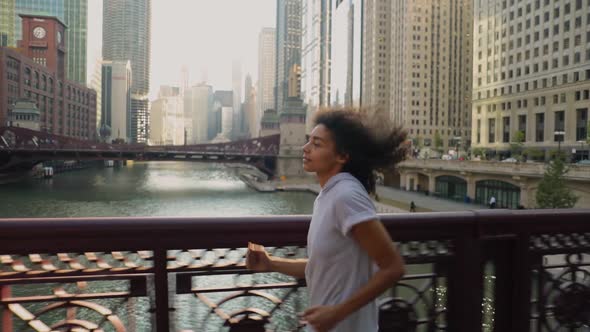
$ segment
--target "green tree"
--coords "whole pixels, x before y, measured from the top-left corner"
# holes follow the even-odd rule
[[[438,131],[436,131],[434,137],[434,143],[435,147],[438,152],[442,152],[443,141]]]
[[[543,150],[536,148],[529,148],[525,150],[524,149],[523,154],[527,156],[528,159],[538,160],[543,159],[543,158],[545,154]]]
[[[540,183],[537,189],[536,198],[538,208],[573,208],[579,197],[575,196],[565,183],[564,176],[567,174],[568,170],[562,158],[555,158],[548,166]]]
[[[511,156],[515,158],[520,160],[522,156],[524,143],[525,141],[525,135],[523,131],[516,131],[514,134],[514,139],[512,143],[510,144]]]
[[[413,139],[413,143],[415,147],[421,149],[423,146],[423,140],[421,136],[419,135],[418,135]]]
[[[478,157],[478,155],[481,159],[485,159],[485,149],[481,148],[472,148],[471,151],[472,158]]]

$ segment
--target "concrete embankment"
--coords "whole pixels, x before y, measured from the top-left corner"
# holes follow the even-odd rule
[[[256,177],[246,173],[244,173],[239,176],[249,187],[260,192],[274,192],[278,191],[295,192],[308,192],[317,195],[321,190],[320,185],[307,178],[298,180],[305,183],[298,183],[297,180],[285,181],[257,181]],[[375,206],[378,213],[404,213],[408,211],[402,209],[378,202],[373,200]]]

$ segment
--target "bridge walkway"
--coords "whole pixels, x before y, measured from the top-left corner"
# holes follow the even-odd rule
[[[471,204],[449,200],[432,196],[428,196],[423,193],[403,190],[386,186],[378,185],[377,188],[377,194],[381,197],[399,202],[408,206],[406,209],[409,209],[410,202],[413,201],[420,208],[425,208],[434,211],[438,211],[442,212],[447,211],[463,211],[476,209],[487,208],[478,204]]]

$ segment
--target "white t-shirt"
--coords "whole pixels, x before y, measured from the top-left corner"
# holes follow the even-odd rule
[[[376,271],[377,267],[369,256],[357,243],[350,233],[351,228],[355,225],[364,222],[377,219],[376,211],[373,203],[361,183],[349,173],[339,173],[328,180],[315,201],[312,218],[308,234],[307,252],[309,258],[305,272],[309,296],[310,307],[322,305],[332,305],[339,304],[347,300],[360,288],[365,285]],[[369,332],[378,331],[378,311],[376,302],[373,301],[349,316],[335,327],[332,331],[345,332]]]

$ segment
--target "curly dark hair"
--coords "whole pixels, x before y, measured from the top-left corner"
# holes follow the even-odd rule
[[[317,113],[314,121],[315,125],[323,125],[329,130],[335,143],[337,153],[348,156],[348,160],[340,172],[349,172],[362,183],[369,194],[375,194],[375,175],[374,171],[394,168],[396,164],[404,159],[407,153],[407,149],[404,143],[408,134],[400,127],[393,126],[388,115],[384,112],[376,110],[358,109],[349,108],[345,109],[326,109]]]

